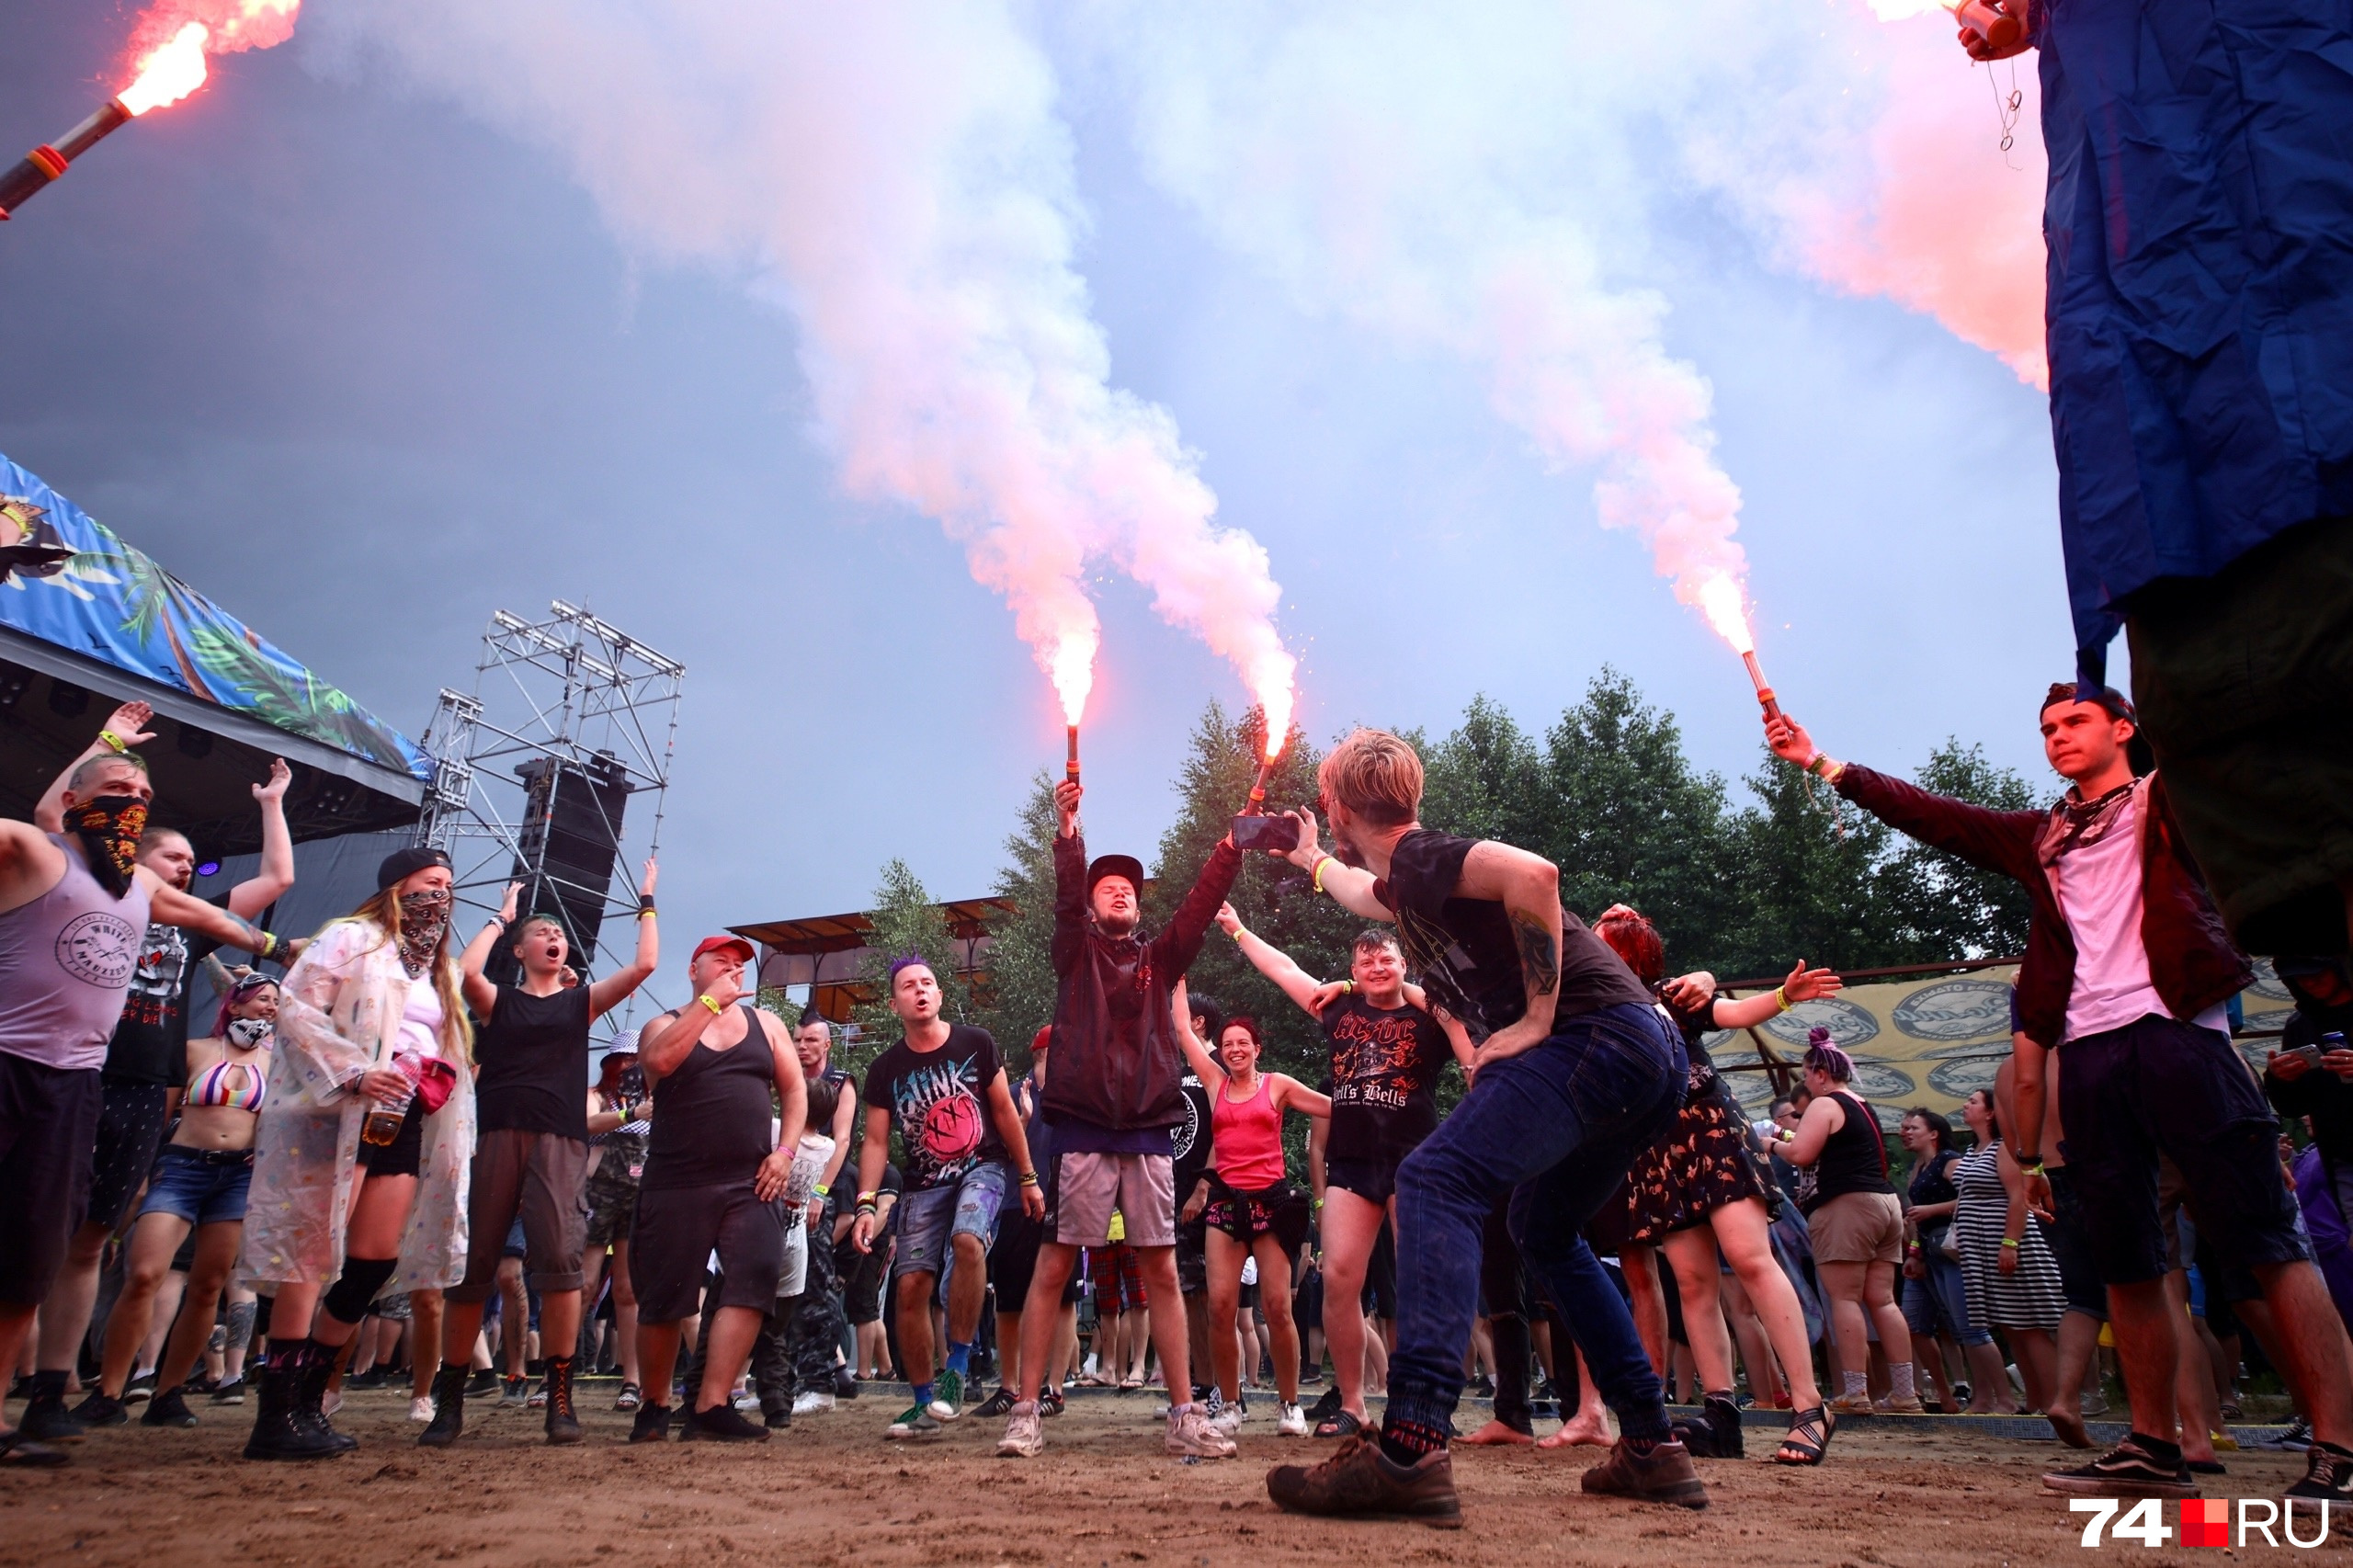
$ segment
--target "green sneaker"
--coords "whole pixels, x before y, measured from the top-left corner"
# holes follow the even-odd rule
[[[964,1386],[962,1374],[951,1369],[941,1371],[936,1381],[934,1397],[926,1408],[929,1415],[939,1422],[954,1421],[960,1415]]]
[[[937,1437],[943,1430],[941,1423],[932,1415],[928,1408],[919,1404],[909,1407],[890,1426],[885,1434],[886,1440],[904,1440]]]

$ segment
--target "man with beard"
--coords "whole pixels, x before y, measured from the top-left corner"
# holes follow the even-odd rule
[[[41,814],[64,831],[46,831],[31,824],[0,821],[0,1367],[15,1367],[34,1313],[51,1292],[75,1225],[90,1205],[93,1158],[106,1096],[101,1078],[139,957],[138,941],[152,921],[267,957],[282,946],[233,914],[188,895],[138,860],[152,790],[143,763],[129,747],[153,737],[141,729],[151,710],[135,702],[118,710],[96,754],[78,759],[43,804]],[[33,1405],[59,1436],[71,1441],[85,1430],[62,1406],[67,1367],[90,1310],[85,1294],[73,1338],[36,1373]],[[0,1431],[0,1463],[63,1462],[63,1455],[17,1430]]]
[[[1268,1475],[1268,1494],[1285,1510],[1321,1515],[1404,1515],[1447,1528],[1461,1522],[1447,1448],[1478,1301],[1483,1230],[1493,1201],[1511,1193],[1510,1226],[1529,1270],[1550,1288],[1624,1435],[1608,1460],[1584,1472],[1584,1490],[1699,1508],[1708,1500],[1685,1447],[1673,1437],[1659,1383],[1623,1301],[1580,1233],[1680,1104],[1687,1065],[1681,1042],[1622,960],[1560,905],[1557,867],[1522,849],[1436,833],[1417,823],[1425,770],[1411,745],[1391,733],[1358,729],[1322,761],[1317,780],[1336,839],[1360,866],[1340,864],[1318,845],[1313,816],[1301,812],[1295,862],[1351,914],[1396,924],[1403,950],[1436,1006],[1461,1021],[1476,1040],[1473,1086],[1452,1115],[1404,1158],[1394,1176],[1398,1230],[1412,1244],[1399,1249],[1397,1335],[1381,1433],[1350,1435],[1324,1464],[1280,1467]]]
[[[120,1228],[153,1165],[186,1080],[187,984],[193,969],[219,943],[156,920],[146,928],[101,1075],[101,1102],[88,1201],[41,1317],[35,1391],[26,1412],[26,1429],[37,1439],[69,1440],[88,1427],[124,1424],[126,1403],[97,1388],[70,1414],[62,1403],[64,1383],[90,1324],[107,1240]],[[283,760],[273,760],[269,782],[251,787],[261,810],[262,849],[257,875],[233,888],[220,904],[245,919],[256,919],[294,883],[293,857],[283,805],[291,773]],[[171,828],[149,826],[139,838],[135,861],[176,892],[188,890],[198,858],[187,837]],[[140,728],[151,712],[141,703],[118,709],[106,732],[131,746],[152,738]],[[63,777],[35,812],[35,823],[51,833],[62,827]],[[73,765],[77,767],[118,754],[98,739]]]
[[[1053,1132],[1054,1163],[1048,1221],[1022,1318],[1021,1387],[997,1451],[1006,1457],[1033,1457],[1043,1449],[1039,1399],[1063,1292],[1083,1247],[1108,1245],[1112,1211],[1124,1215],[1127,1241],[1137,1248],[1149,1298],[1171,1308],[1151,1313],[1151,1332],[1170,1394],[1165,1449],[1185,1458],[1232,1458],[1234,1445],[1211,1425],[1205,1407],[1189,1399],[1188,1335],[1175,1255],[1176,1208],[1170,1130],[1184,1120],[1183,1057],[1175,1038],[1174,989],[1200,950],[1207,928],[1240,871],[1241,854],[1230,836],[1222,839],[1165,931],[1146,940],[1140,930],[1141,862],[1115,854],[1089,862],[1077,817],[1083,787],[1067,781],[1054,790],[1060,828],[1054,846],[1056,900],[1051,958],[1058,978],[1052,1060],[1043,1089],[1043,1113]]]

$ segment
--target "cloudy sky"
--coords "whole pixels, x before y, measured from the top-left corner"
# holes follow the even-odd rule
[[[1086,418],[1142,420],[1165,441],[1155,470],[1214,492],[1215,521],[1264,547],[1308,730],[1327,736],[1356,722],[1442,730],[1481,691],[1540,729],[1608,662],[1679,718],[1699,763],[1734,776],[1756,766],[1756,710],[1737,663],[1675,595],[1637,528],[1601,528],[1594,492],[1615,459],[1527,404],[1529,343],[1564,332],[1567,374],[1713,388],[1696,452],[1733,484],[1767,668],[1829,749],[1904,770],[1950,733],[2038,773],[2033,699],[2071,667],[2042,396],[1936,320],[1790,261],[1828,221],[1766,187],[1842,136],[1840,62],[1729,42],[1702,63],[1759,85],[1752,119],[1699,128],[1726,98],[1658,35],[1574,37],[1594,8],[1500,7],[1482,38],[1416,40],[1410,7],[1315,33],[1229,8],[1187,37],[1118,4],[987,14],[964,38],[929,19],[831,31],[790,7],[695,3],[688,39],[614,21],[643,8],[313,0],[290,44],[220,60],[199,97],[121,131],[0,233],[0,449],[402,729],[421,732],[439,687],[467,685],[487,617],[568,597],[683,661],[688,671],[665,853],[673,930],[858,907],[892,854],[945,897],[984,892],[1029,772],[1059,760],[1058,714],[1006,601],[968,568],[969,514],[953,540],[897,473],[948,451],[949,483],[1002,496],[996,436],[942,428],[972,386],[892,404],[932,341],[871,278],[914,278],[961,308],[1008,276],[1110,399]],[[1136,559],[1159,525],[1105,536],[1081,575],[1103,635],[1086,737],[1094,841],[1145,848],[1170,814],[1167,781],[1203,701],[1246,702],[1233,663],[1161,615]],[[119,83],[128,9],[20,7],[0,65],[0,144],[55,137]],[[918,257],[876,254],[942,200],[922,179],[948,179],[946,205],[1046,232],[1017,267],[995,237]],[[1550,314],[1487,311],[1497,270],[1526,257],[1588,282]],[[1995,99],[1953,52],[1949,88],[1989,177],[2040,181],[2003,166]],[[1558,74],[1513,74],[1542,49],[1567,63]],[[872,458],[910,427],[917,452]]]

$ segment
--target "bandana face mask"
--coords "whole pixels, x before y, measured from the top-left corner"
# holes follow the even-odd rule
[[[234,1045],[246,1049],[267,1049],[272,1045],[275,1027],[270,1020],[256,1017],[233,1019],[226,1028],[225,1038]]]
[[[399,946],[404,967],[411,979],[422,978],[440,943],[450,915],[452,895],[449,889],[431,889],[402,895],[399,901],[402,931]]]
[[[133,880],[136,849],[146,827],[149,805],[133,796],[102,796],[74,806],[67,812],[67,825],[83,844],[92,874],[113,898],[120,898],[128,892]]]

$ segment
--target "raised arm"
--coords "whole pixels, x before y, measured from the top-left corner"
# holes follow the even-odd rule
[[[1310,874],[1313,882],[1352,914],[1369,920],[1394,922],[1395,915],[1377,895],[1377,878],[1367,869],[1347,867],[1321,845],[1316,819],[1311,812],[1301,810],[1286,813],[1299,827],[1299,844],[1285,858]]]
[[[658,967],[659,949],[654,897],[657,870],[654,858],[646,859],[640,887],[641,908],[636,920],[637,932],[636,949],[631,965],[592,983],[590,990],[590,1013],[593,1019],[620,1004],[654,974]]]
[[[1280,1108],[1297,1111],[1318,1120],[1328,1120],[1332,1107],[1331,1097],[1284,1074],[1269,1074],[1272,1079],[1277,1106]]]
[[[1176,1036],[1188,1062],[1205,1086],[1214,1094],[1228,1077],[1222,1065],[1192,1028],[1188,992],[1184,982],[1180,980],[1172,994],[1172,1017]]]
[[[1289,955],[1271,946],[1245,927],[1230,903],[1221,903],[1215,918],[1220,926],[1234,938],[1245,958],[1312,1017],[1321,1018],[1321,1010],[1314,1002],[1321,984],[1302,970]]]
[[[2040,874],[2034,849],[2045,821],[2043,812],[1996,811],[1933,793],[1859,765],[1843,764],[1821,752],[1804,729],[1786,715],[1767,721],[1767,739],[1778,756],[1826,779],[1840,795],[1912,838],[1944,850],[1977,867],[2028,881]]]
[[[1734,1000],[1719,997],[1714,1001],[1711,1019],[1716,1028],[1731,1029],[1746,1028],[1761,1023],[1800,1003],[1835,994],[1843,988],[1843,980],[1829,969],[1808,969],[1803,959],[1799,960],[1777,992]]]
[[[1166,965],[1166,972],[1183,974],[1199,956],[1210,925],[1224,903],[1241,868],[1242,854],[1229,836],[1219,841],[1188,894],[1172,915],[1167,928],[1152,943],[1157,961]]]
[[[290,770],[282,758],[273,758],[268,781],[252,786],[250,790],[260,808],[262,846],[256,875],[231,889],[226,904],[233,913],[249,919],[257,918],[292,886],[296,877],[290,836],[283,801],[290,780]]]
[[[132,701],[119,706],[97,736],[83,751],[71,759],[36,803],[32,822],[45,833],[62,833],[64,829],[63,797],[74,772],[86,761],[111,755],[121,755],[155,738],[145,727],[153,719],[153,710],[145,702]]]
[[[1443,1008],[1426,1007],[1439,1025],[1448,1040],[1454,1058],[1467,1077],[1472,1074],[1475,1064],[1476,1050],[1464,1025],[1449,1012]]]
[[[1527,1011],[1520,1019],[1490,1036],[1477,1052],[1480,1062],[1516,1055],[1542,1041],[1550,1033],[1558,998],[1563,924],[1558,868],[1541,857],[1492,840],[1473,844],[1458,876],[1456,896],[1502,903],[1513,930],[1526,989]]]
[[[505,938],[516,916],[523,883],[512,881],[507,886],[500,910],[471,940],[460,954],[460,990],[467,1006],[479,1017],[488,1019],[495,1005],[497,987],[484,977],[483,970],[497,942]]]
[[[267,959],[282,946],[276,937],[261,932],[242,918],[207,902],[166,885],[142,866],[137,874],[150,892],[150,917],[154,923],[172,926],[208,936],[220,944],[243,950]]]
[[[1086,852],[1077,813],[1083,790],[1077,783],[1068,781],[1055,787],[1054,801],[1058,816],[1058,831],[1053,846],[1055,892],[1052,932],[1050,941],[1050,960],[1057,976],[1068,973],[1084,949],[1087,921],[1086,878]]]

